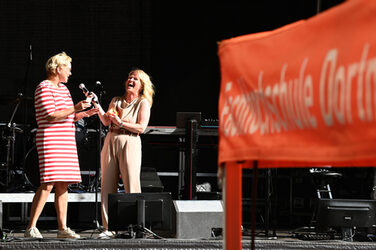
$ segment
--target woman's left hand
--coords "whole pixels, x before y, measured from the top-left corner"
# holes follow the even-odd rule
[[[85,111],[86,117],[89,117],[98,113],[99,112],[99,108],[92,108],[92,109]]]
[[[76,118],[79,120],[80,119],[89,117],[98,113],[99,111],[99,109],[97,108],[92,108],[92,109],[82,112],[76,114],[77,116]]]
[[[110,114],[108,115],[112,123],[118,126],[120,125],[122,121],[121,120],[119,117],[120,116]]]

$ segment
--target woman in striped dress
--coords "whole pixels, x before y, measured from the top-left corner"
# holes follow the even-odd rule
[[[36,192],[33,201],[30,214],[30,221],[25,233],[25,237],[36,238],[43,238],[36,226],[37,221],[43,209],[47,199],[51,191],[55,186],[55,205],[59,230],[57,236],[59,238],[77,238],[81,237],[66,226],[67,215],[68,193],[67,189],[69,184],[81,182],[81,177],[77,154],[75,135],[75,121],[92,115],[97,113],[98,109],[93,109],[83,112],[79,112],[91,106],[90,102],[81,101],[74,105],[69,91],[65,84],[71,74],[71,59],[66,53],[62,52],[50,58],[46,63],[47,79],[41,82],[37,87],[35,91],[35,107],[36,119],[38,127],[36,137],[36,144],[38,153],[40,176],[40,186]]]

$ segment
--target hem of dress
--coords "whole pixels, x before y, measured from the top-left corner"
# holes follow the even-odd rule
[[[41,180],[40,184],[50,183],[55,182],[65,182],[69,184],[75,184],[83,182],[81,181],[83,180],[79,181],[74,181],[60,180],[53,180],[49,181],[44,181],[42,182]]]

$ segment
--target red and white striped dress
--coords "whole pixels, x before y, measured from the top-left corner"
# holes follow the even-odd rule
[[[49,81],[45,80],[38,85],[35,91],[35,109],[36,119],[38,127],[36,137],[36,143],[39,161],[40,179],[40,183],[55,182],[63,182],[76,183],[81,182],[81,178],[75,136],[74,114],[70,115],[66,118],[62,120],[54,122],[49,122],[46,120],[47,116],[57,111],[63,110],[74,106],[69,90],[64,84],[60,83],[60,88],[55,88]]]

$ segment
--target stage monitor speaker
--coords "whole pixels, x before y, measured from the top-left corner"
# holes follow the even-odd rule
[[[141,171],[141,188],[142,192],[163,192],[164,188],[164,187],[155,169],[156,168],[142,168]]]
[[[213,228],[223,228],[223,208],[222,201],[218,200],[173,200],[175,214],[174,215],[174,225],[176,226],[175,230],[176,234],[176,238],[183,239],[211,238],[212,232]]]

